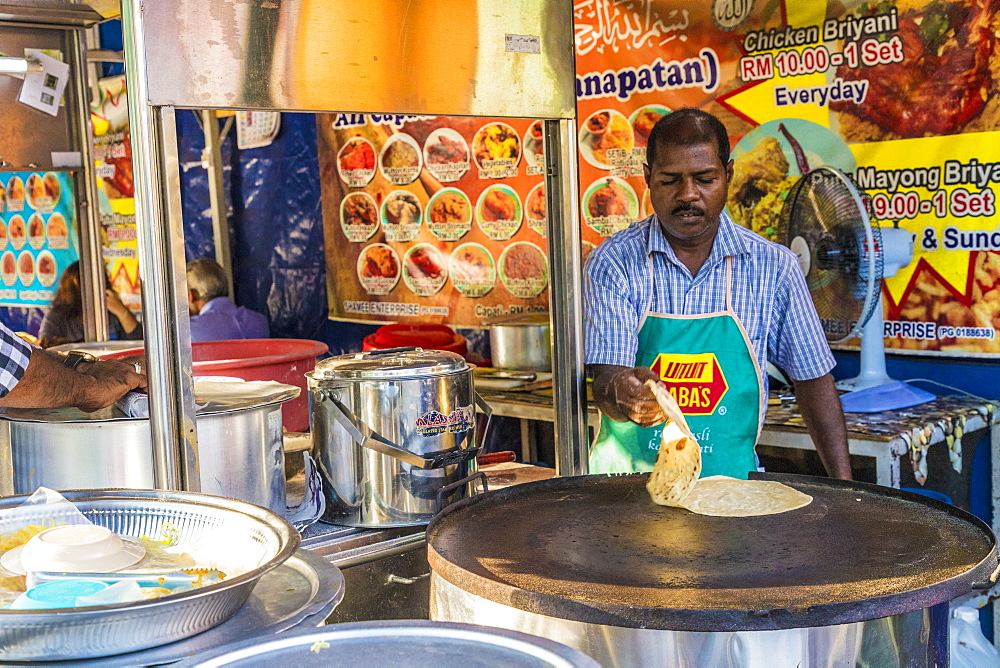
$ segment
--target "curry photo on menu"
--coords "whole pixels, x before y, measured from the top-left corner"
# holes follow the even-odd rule
[[[847,82],[868,80],[869,88],[863,102],[835,101],[830,104],[832,121],[838,125],[839,132],[849,144],[894,139],[991,131],[1000,127],[1000,38],[1000,4],[995,0],[964,2],[960,0],[905,0],[895,3],[895,13],[891,12],[891,4],[884,2],[843,3],[844,14],[852,13],[858,16],[881,16],[902,43],[903,60],[870,67],[852,67],[846,62],[836,69],[836,76]],[[833,47],[842,51],[848,44],[842,43]]]

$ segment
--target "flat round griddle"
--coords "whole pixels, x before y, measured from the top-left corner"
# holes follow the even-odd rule
[[[583,622],[626,627],[701,631],[782,629],[847,623],[890,616],[948,601],[996,578],[998,561],[995,538],[987,525],[968,513],[929,498],[881,486],[802,476],[767,474],[753,477],[780,481],[814,497],[809,506],[782,514],[739,518],[711,517],[653,504],[644,486],[649,474],[617,476],[601,475],[561,478],[520,485],[467,499],[444,510],[428,527],[429,562],[436,574],[462,589],[486,599],[530,612]]]

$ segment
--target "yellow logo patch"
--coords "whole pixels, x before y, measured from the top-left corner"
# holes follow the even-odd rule
[[[675,399],[685,415],[709,415],[714,412],[728,390],[729,386],[715,353],[689,354],[673,354],[661,353],[650,367],[664,383]]]

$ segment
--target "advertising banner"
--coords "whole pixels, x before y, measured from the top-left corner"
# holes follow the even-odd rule
[[[777,241],[781,209],[789,190],[806,171],[827,165],[849,173],[870,198],[877,223],[910,231],[915,243],[913,259],[883,284],[886,345],[890,348],[936,354],[981,356],[1000,353],[1000,228],[995,221],[995,188],[1000,178],[1000,87],[1000,16],[994,2],[917,1],[611,0],[577,0],[575,4],[583,253],[632,221],[651,213],[641,171],[649,130],[660,116],[680,107],[698,107],[718,116],[729,130],[735,164],[728,209],[736,221]]]
[[[137,313],[141,311],[141,304],[136,230],[131,146],[124,75],[99,80],[101,96],[91,107],[91,119],[94,130],[94,154],[98,186],[102,250],[107,272],[112,286],[129,309]]]
[[[546,206],[543,186],[541,122],[529,120],[329,114],[317,116],[330,316],[348,320],[439,323],[476,328],[492,317],[547,310],[549,273],[546,238]]]
[[[72,172],[0,172],[0,306],[47,306],[54,296],[59,276],[64,268],[78,259],[78,252],[75,215],[74,176]]]

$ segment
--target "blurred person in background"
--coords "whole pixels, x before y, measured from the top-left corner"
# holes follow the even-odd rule
[[[69,343],[81,342],[85,340],[82,312],[82,295],[79,262],[74,262],[66,268],[62,275],[55,295],[41,325],[38,338],[43,348]],[[141,340],[143,335],[142,327],[134,315],[123,303],[117,293],[111,287],[106,287],[106,302],[108,313],[109,333],[111,340]],[[105,286],[111,285],[106,279]]]
[[[269,338],[268,319],[262,314],[235,304],[228,296],[228,280],[224,269],[214,259],[203,257],[188,262],[186,271],[192,342],[244,339]]]

